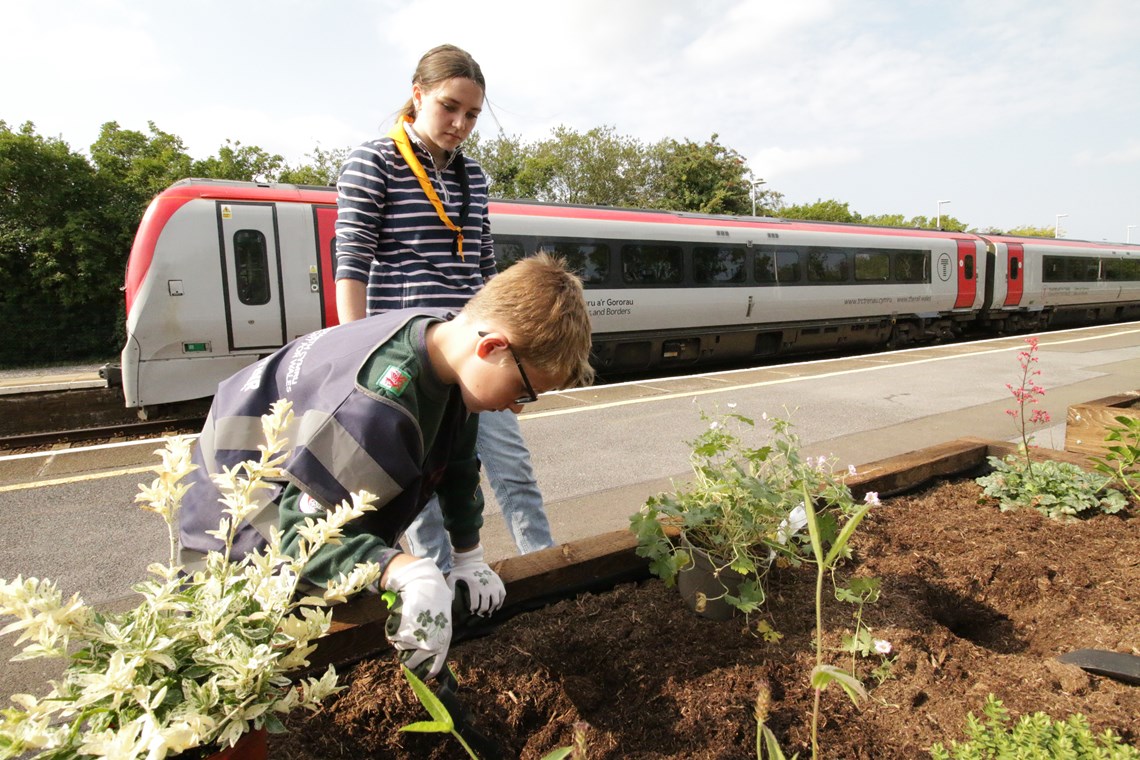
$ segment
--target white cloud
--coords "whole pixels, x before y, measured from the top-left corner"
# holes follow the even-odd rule
[[[854,163],[862,157],[860,152],[857,148],[820,146],[812,148],[788,148],[775,147],[758,150],[752,157],[749,163],[756,177],[764,177],[771,185],[773,181],[806,170],[837,166]]]
[[[1115,166],[1140,162],[1140,141],[1132,140],[1125,147],[1114,150],[1106,151],[1081,150],[1073,155],[1073,164],[1080,167]]]

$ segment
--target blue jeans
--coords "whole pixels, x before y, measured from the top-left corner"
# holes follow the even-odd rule
[[[480,413],[477,452],[486,475],[493,489],[508,529],[520,554],[524,554],[553,546],[554,542],[539,490],[534,476],[529,453],[524,442],[516,415],[510,411]],[[449,571],[452,565],[451,544],[445,529],[438,499],[434,495],[404,535],[412,554],[419,557],[430,557],[443,572]]]

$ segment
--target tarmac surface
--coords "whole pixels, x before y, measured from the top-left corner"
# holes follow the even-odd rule
[[[986,341],[589,388],[544,395],[519,417],[557,541],[564,542],[624,528],[646,499],[690,478],[688,442],[704,429],[699,413],[731,410],[757,420],[757,444],[766,438],[764,416],[790,419],[804,455],[829,457],[840,471],[964,436],[1003,440],[1019,439],[1019,430],[1006,412],[1015,402],[1006,384],[1020,385],[1019,352],[1026,350],[1025,335]],[[133,506],[139,483],[149,478],[161,440],[33,454],[0,456],[0,578],[48,577],[57,581],[66,597],[77,591],[88,603],[110,607],[132,605],[129,586],[145,578],[147,564],[168,558],[168,541],[162,520]],[[1039,334],[1038,382],[1047,390],[1040,406],[1051,415],[1052,425],[1033,432],[1035,445],[1063,449],[1067,406],[1140,389],[1140,322]],[[60,665],[39,661],[8,663],[16,635],[0,638],[0,706],[14,692],[42,693]],[[483,542],[490,562],[516,553],[488,486]],[[35,384],[98,382],[97,367],[19,376],[0,372],[0,390]]]

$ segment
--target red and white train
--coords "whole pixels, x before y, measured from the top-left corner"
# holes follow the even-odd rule
[[[675,366],[696,366],[849,347],[904,346],[974,333],[981,335],[1140,318],[1140,246],[758,218],[492,200],[490,211],[500,268],[541,248],[565,256],[583,277],[592,317],[595,367],[606,374]],[[296,337],[337,323],[334,293],[336,193],[333,188],[188,179],[177,183],[153,199],[138,229],[126,272],[126,344],[122,353],[121,376],[126,406],[140,409],[212,395],[219,381]]]

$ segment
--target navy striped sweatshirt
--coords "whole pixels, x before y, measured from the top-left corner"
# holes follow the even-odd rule
[[[454,233],[445,226],[390,136],[371,141],[354,150],[343,165],[338,181],[338,211],[336,223],[337,279],[352,279],[367,282],[367,314],[412,307],[461,309],[496,271],[487,207],[487,177],[477,163],[461,154],[440,171],[414,132],[409,130],[413,147],[452,222],[458,224],[463,200],[455,162],[466,162],[470,200],[462,257],[453,254]]]

